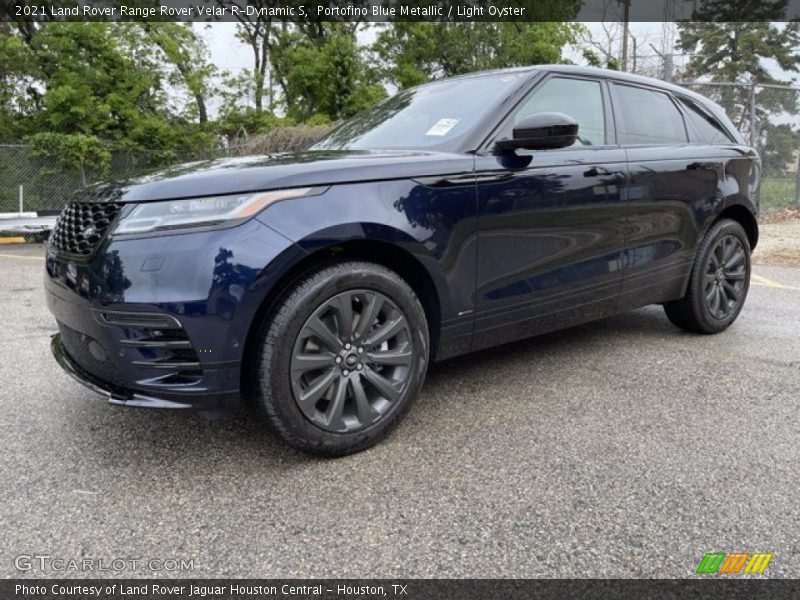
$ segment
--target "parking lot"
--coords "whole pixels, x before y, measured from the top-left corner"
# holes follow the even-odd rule
[[[774,552],[767,576],[800,576],[800,269],[759,262],[740,321],[724,334],[706,337],[681,333],[657,306],[434,366],[418,403],[396,433],[374,449],[340,460],[319,460],[288,449],[242,414],[211,423],[192,415],[114,408],[61,372],[48,352],[54,323],[43,301],[41,246],[0,246],[2,322],[0,377],[0,576],[84,576],[88,573],[16,570],[16,556],[41,554],[68,559],[192,559],[193,572],[111,571],[94,575],[234,577],[690,577],[706,551]]]

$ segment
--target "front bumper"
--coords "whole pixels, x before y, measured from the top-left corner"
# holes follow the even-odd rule
[[[85,370],[71,358],[64,347],[60,334],[54,334],[51,339],[51,350],[54,357],[63,370],[78,382],[95,392],[108,397],[108,401],[113,404],[135,407],[171,409],[198,409],[207,408],[211,409],[219,407],[218,400],[211,398],[207,398],[198,405],[197,403],[153,397],[120,387],[97,378]]]
[[[108,397],[111,403],[139,407],[206,410],[211,411],[234,409],[240,403],[240,360],[215,360],[214,353],[203,353],[196,343],[197,336],[192,333],[203,324],[202,319],[185,326],[184,321],[171,313],[154,311],[149,306],[145,312],[139,305],[118,305],[112,310],[97,306],[63,288],[49,277],[45,286],[47,303],[58,324],[59,332],[52,340],[51,347],[55,359],[66,372],[85,386]]]
[[[249,329],[276,276],[272,263],[285,249],[296,252],[291,242],[254,220],[241,226],[222,231],[122,240],[107,239],[89,258],[71,259],[48,249],[46,260],[45,293],[48,306],[58,323],[59,333],[52,341],[53,356],[68,374],[94,391],[106,395],[112,403],[129,406],[212,411],[233,409],[240,404],[241,367]]]

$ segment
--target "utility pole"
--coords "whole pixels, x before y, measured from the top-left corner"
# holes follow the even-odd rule
[[[672,82],[673,78],[674,68],[674,56],[671,52],[664,55],[664,80],[668,82]]]
[[[662,62],[661,77],[663,81],[671,82],[673,78],[674,62],[674,55],[670,52],[660,52],[651,42],[650,46],[656,54],[660,57]]]
[[[795,204],[800,208],[800,144],[798,144],[797,154],[798,152],[796,168],[797,168],[795,178]]]
[[[631,0],[619,0],[623,5],[623,30],[622,45],[621,68],[622,72],[627,72],[628,46],[630,11],[630,4]]]
[[[750,125],[749,132],[749,143],[751,147],[756,148],[756,136],[757,130],[756,125],[756,87],[757,81],[753,76],[749,100]]]

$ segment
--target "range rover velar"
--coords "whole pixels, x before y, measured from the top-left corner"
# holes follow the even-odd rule
[[[663,304],[669,319],[688,332],[720,333],[737,318],[748,292],[751,250],[756,246],[760,161],[719,106],[692,91],[651,79],[603,70],[555,65],[487,72],[441,80],[403,91],[335,128],[306,152],[191,163],[130,180],[96,184],[79,192],[64,209],[46,250],[46,297],[60,329],[51,346],[59,365],[80,381],[120,405],[216,411],[248,401],[280,437],[303,450],[326,455],[340,455],[370,447],[396,425],[419,392],[429,363],[652,304]]]

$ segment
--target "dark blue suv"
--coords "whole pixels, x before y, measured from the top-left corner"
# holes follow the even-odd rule
[[[609,71],[561,66],[544,66],[477,74],[443,80],[404,91],[339,126],[306,152],[187,164],[141,178],[95,185],[80,192],[64,209],[47,249],[47,299],[60,328],[51,345],[60,365],[82,383],[120,405],[210,411],[237,406],[243,397],[284,440],[305,450],[326,455],[344,454],[370,447],[397,424],[421,388],[428,363],[659,302],[672,322],[690,332],[717,333],[735,321],[748,292],[751,251],[756,243],[760,162],[718,105],[690,91],[658,81]]]

